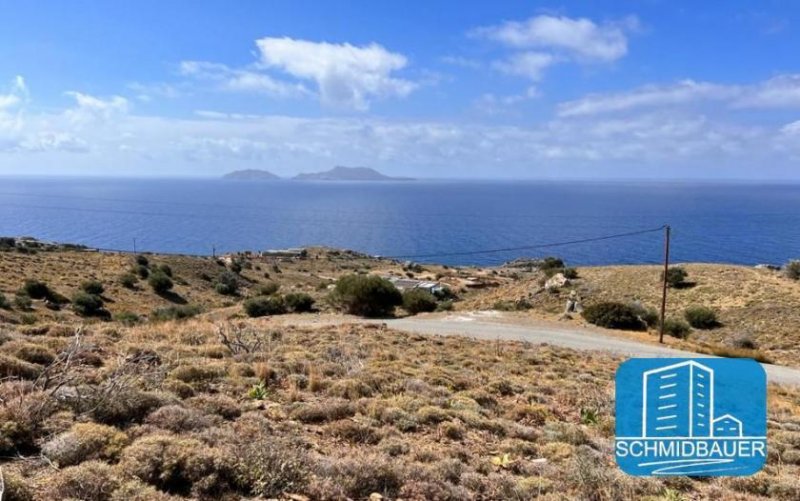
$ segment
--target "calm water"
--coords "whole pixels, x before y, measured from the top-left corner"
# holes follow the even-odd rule
[[[672,225],[674,257],[680,261],[728,262],[744,264],[781,263],[800,256],[800,185],[641,183],[521,182],[304,183],[284,181],[251,183],[210,180],[129,180],[0,178],[0,235],[23,235],[113,249],[132,249],[134,237],[140,250],[205,254],[235,250],[276,248],[319,244],[383,255],[433,254],[545,244]],[[634,237],[523,252],[417,259],[455,264],[494,264],[522,256],[560,255],[573,264],[649,263],[661,260],[662,236],[658,232]]]

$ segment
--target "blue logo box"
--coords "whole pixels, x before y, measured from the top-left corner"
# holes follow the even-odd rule
[[[638,358],[625,361],[618,369],[616,375],[616,434],[615,453],[617,462],[624,472],[638,476],[665,476],[680,475],[703,476],[744,476],[754,474],[763,467],[767,454],[766,431],[766,374],[761,365],[750,359],[699,358],[691,359]]]

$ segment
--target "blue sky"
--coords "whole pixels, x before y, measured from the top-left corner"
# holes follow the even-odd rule
[[[214,176],[238,168],[264,168],[285,176],[343,165],[367,165],[395,175],[478,178],[597,178],[800,179],[800,29],[800,3],[769,1],[713,3],[667,1],[543,2],[360,1],[344,2],[269,1],[207,2],[29,2],[0,0],[0,174],[63,174],[145,176]]]

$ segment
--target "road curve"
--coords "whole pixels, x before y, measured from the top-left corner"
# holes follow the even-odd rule
[[[390,327],[402,331],[432,335],[457,335],[486,340],[496,340],[524,341],[539,344],[546,343],[558,346],[580,350],[603,351],[625,356],[646,357],[703,357],[714,358],[713,356],[680,350],[609,336],[593,330],[573,328],[555,328],[550,326],[533,324],[519,325],[468,317],[448,316],[439,318],[413,317],[380,321]],[[800,370],[783,366],[763,364],[768,376],[768,381],[781,384],[800,385]]]

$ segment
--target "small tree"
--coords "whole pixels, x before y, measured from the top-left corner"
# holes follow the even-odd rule
[[[666,280],[669,287],[674,288],[680,288],[686,285],[685,281],[689,274],[681,267],[672,267],[667,270]],[[664,280],[664,273],[662,270],[661,276],[661,280]]]
[[[402,304],[402,295],[392,283],[386,279],[372,275],[362,275],[352,274],[341,277],[337,282],[331,297],[333,303],[348,313],[368,317],[378,317],[391,315],[395,307]]]
[[[87,281],[82,283],[80,288],[85,293],[99,296],[99,295],[103,294],[104,290],[104,286],[100,282],[95,280],[90,280],[92,281]]]
[[[152,273],[148,281],[148,282],[151,287],[155,292],[159,294],[163,294],[171,290],[174,285],[172,280],[166,275],[159,271]]]
[[[413,289],[403,293],[403,308],[408,312],[413,315],[423,312],[431,312],[437,309],[437,301],[434,295],[426,291],[419,289]]]
[[[72,299],[73,310],[80,316],[98,316],[103,310],[103,301],[98,296],[84,292],[78,292]]]
[[[688,308],[684,312],[684,317],[692,327],[699,329],[712,329],[718,327],[720,324],[714,311],[709,308],[701,306],[693,306]]]

